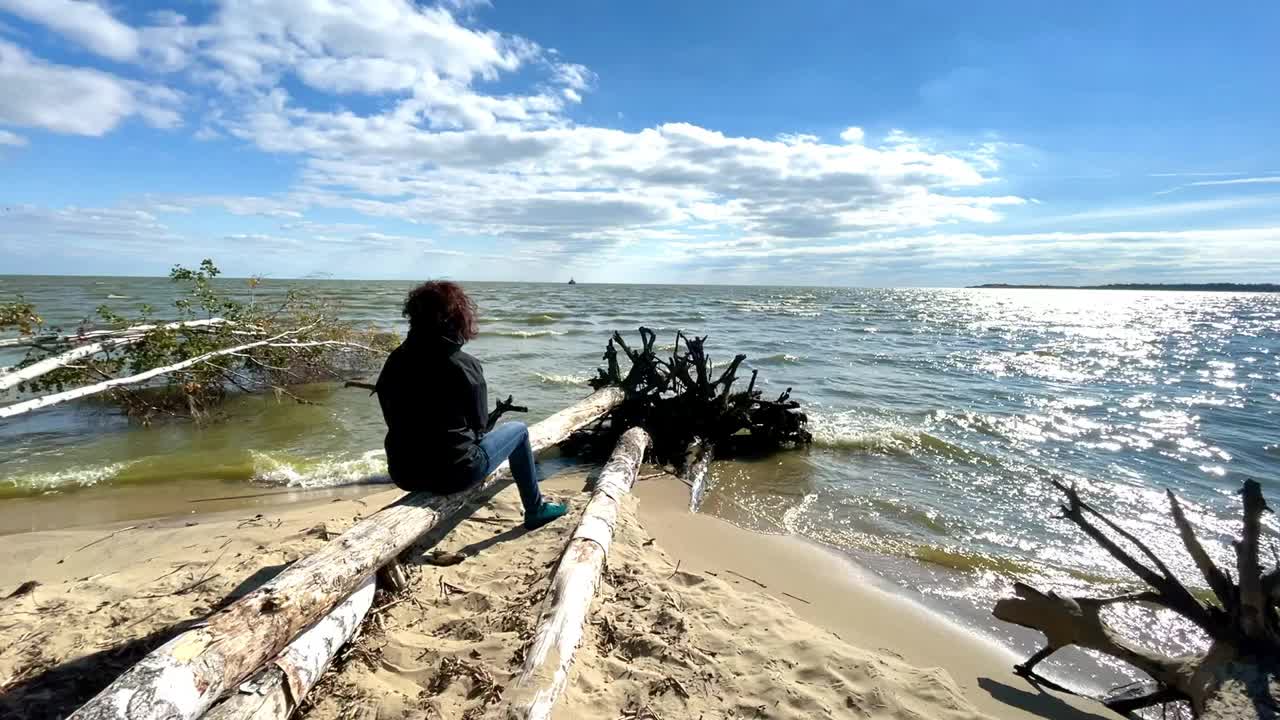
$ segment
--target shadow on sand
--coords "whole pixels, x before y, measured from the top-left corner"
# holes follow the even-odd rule
[[[1052,694],[1029,685],[1035,691],[1019,688],[991,678],[981,677],[978,681],[979,686],[999,702],[1045,718],[1056,720],[1115,720],[1121,716],[1114,714],[1099,704],[1097,713],[1079,709]]]
[[[103,689],[119,675],[153,650],[179,634],[199,624],[203,618],[191,618],[107,649],[38,671],[10,685],[0,699],[0,718],[25,718],[29,720],[40,720],[66,717]],[[288,566],[282,564],[259,569],[242,581],[210,609],[210,613],[220,610],[268,582]]]

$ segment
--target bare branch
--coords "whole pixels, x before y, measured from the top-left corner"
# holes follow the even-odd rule
[[[1167,494],[1171,508],[1171,513],[1184,545],[1207,583],[1217,597],[1223,609],[1231,613],[1236,603],[1234,587],[1230,580],[1225,574],[1213,561],[1203,547],[1174,493],[1168,489]]]
[[[1049,648],[1057,649],[1071,645],[1096,650],[1119,658],[1144,671],[1163,684],[1173,685],[1182,664],[1177,661],[1152,653],[1116,634],[1101,617],[1101,609],[1107,605],[1129,599],[1065,597],[1052,593],[1043,593],[1025,584],[1016,583],[1014,587],[1015,597],[999,600],[992,613],[1001,620],[1039,631],[1045,635]]]
[[[1243,503],[1243,526],[1241,539],[1235,545],[1239,578],[1240,605],[1239,610],[1242,629],[1247,637],[1254,640],[1261,639],[1267,631],[1266,614],[1266,600],[1264,596],[1259,558],[1259,539],[1261,531],[1261,515],[1269,509],[1261,492],[1261,485],[1256,480],[1246,480],[1242,489]]]
[[[1205,607],[1172,574],[1164,563],[1142,542],[1083,501],[1076,490],[1054,479],[1053,484],[1067,495],[1069,505],[1063,508],[1064,517],[1080,527],[1085,533],[1122,564],[1154,589],[1164,595],[1166,605],[1183,615],[1214,637],[1219,637],[1224,631],[1213,620]],[[1085,517],[1085,512],[1097,517],[1107,526],[1133,544],[1156,563],[1161,572],[1154,571],[1132,556]]]

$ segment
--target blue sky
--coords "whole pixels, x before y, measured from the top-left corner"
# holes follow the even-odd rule
[[[65,0],[0,0],[0,273],[153,274],[209,256],[234,275],[553,280],[944,286],[986,282],[1275,281],[1280,264],[1280,42],[1280,6],[1273,2],[983,3],[921,2],[448,2],[422,5],[396,0],[215,0],[162,4]]]

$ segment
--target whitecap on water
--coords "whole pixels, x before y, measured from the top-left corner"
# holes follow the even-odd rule
[[[537,377],[540,383],[551,385],[576,386],[587,386],[593,376],[586,374],[561,374],[534,372],[534,376]]]
[[[30,493],[55,492],[59,490],[91,486],[113,478],[132,463],[120,462],[96,467],[76,467],[54,472],[41,472],[24,475],[10,475],[0,489],[6,485],[20,492]]]
[[[385,451],[376,448],[356,456],[345,455],[314,460],[284,460],[265,453],[252,452],[254,463],[254,481],[263,484],[307,488],[318,488],[390,482],[386,462]]]
[[[563,336],[569,334],[568,331],[544,330],[482,330],[481,335],[518,338],[532,338],[558,336]]]

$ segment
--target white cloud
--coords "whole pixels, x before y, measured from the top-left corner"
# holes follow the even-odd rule
[[[1041,217],[1036,220],[1037,225],[1062,222],[1088,221],[1151,217],[1167,217],[1271,206],[1280,205],[1280,196],[1272,195],[1265,195],[1170,203],[1162,203],[1125,207],[1106,207],[1053,217]]]
[[[997,281],[1077,284],[1090,282],[1269,281],[1280,268],[1280,226],[1224,230],[1148,231],[1010,233],[1006,234],[940,233],[867,237],[861,240],[825,243],[783,244],[764,237],[737,240],[673,243],[664,261],[671,267],[697,272],[716,267],[717,274],[733,274],[749,267],[769,267],[775,279],[789,267],[804,266],[805,274],[793,279],[821,282],[824,276],[836,282],[878,285],[963,285]]]
[[[1199,181],[1185,184],[1157,192],[1156,195],[1162,195],[1172,193],[1183,189],[1199,187],[1245,185],[1268,184],[1280,184],[1280,176],[1258,176],[1256,177],[1243,177],[1223,180]]]
[[[27,139],[14,133],[3,130],[0,130],[0,146],[22,147],[28,144]]]
[[[147,197],[144,205],[146,209],[155,212],[185,213],[194,208],[207,207],[217,207],[234,216],[253,216],[286,219],[297,219],[302,218],[305,206],[297,200],[286,197],[277,197],[218,195]]]
[[[638,132],[576,126],[536,129],[508,128],[437,133],[408,122],[398,107],[381,116],[318,113],[290,108],[279,94],[274,104],[251,113],[233,131],[269,150],[299,153],[307,157],[302,196],[317,205],[330,205],[406,220],[449,224],[455,231],[524,238],[552,235],[587,240],[620,230],[643,234],[665,226],[702,222],[726,223],[747,232],[790,238],[837,237],[868,230],[923,227],[952,222],[992,222],[1000,218],[999,208],[1024,202],[1018,197],[974,195],[956,191],[981,186],[986,179],[972,163],[955,156],[910,148],[823,144],[813,137],[788,137],[777,140],[735,137],[687,124],[669,124]]]
[[[237,86],[271,87],[284,72],[299,72],[304,82],[317,82],[319,89],[372,92],[403,88],[399,81],[411,76],[431,82],[468,83],[476,79],[494,79],[502,72],[514,70],[539,52],[539,47],[522,39],[465,27],[445,8],[420,6],[405,0],[224,0],[208,23],[192,31],[189,41],[197,55],[223,80]],[[373,70],[379,79],[367,84],[359,76]]]
[[[0,123],[40,128],[62,133],[99,136],[113,129],[125,119],[136,115],[152,126],[168,128],[180,124],[181,118],[177,110],[182,98],[176,92],[162,87],[145,85],[96,70],[48,63],[33,57],[11,43],[0,41],[0,85],[4,90],[0,95]]]
[[[41,24],[98,54],[114,60],[123,61],[132,59],[137,55],[139,47],[138,33],[131,27],[115,19],[106,9],[95,3],[82,0],[0,0],[0,8],[34,23]]]
[[[1208,186],[1239,185],[1248,184],[1280,184],[1280,176],[1262,176],[1258,177],[1248,177],[1225,180],[1207,181],[1200,181],[1188,184],[1193,187]]]
[[[579,124],[569,112],[599,81],[592,71],[524,38],[471,27],[448,10],[459,5],[422,6],[406,0],[220,0],[205,21],[195,24],[175,12],[155,12],[138,32],[138,56],[159,72],[182,72],[209,100],[196,124],[199,138],[234,137],[267,152],[297,155],[302,170],[298,184],[270,197],[152,198],[151,208],[168,213],[199,206],[219,207],[232,215],[286,218],[298,225],[295,231],[255,238],[273,247],[291,247],[307,238],[378,247],[418,247],[425,239],[351,228],[333,232],[301,227],[311,209],[343,209],[366,215],[373,226],[385,218],[429,226],[453,237],[493,237],[518,245],[517,249],[560,258],[645,243],[656,251],[703,233],[754,239],[757,248],[841,241],[877,233],[914,232],[951,224],[993,223],[1023,198],[986,192],[1001,149],[998,143],[947,149],[935,141],[894,129],[879,145],[868,145],[862,128],[848,126],[834,143],[809,134],[785,134],[772,138],[734,136],[688,123],[667,123],[634,132]],[[27,91],[22,98],[0,98],[0,121],[82,134],[103,134],[133,114],[159,126],[177,123],[177,96],[98,71],[43,63],[0,41],[0,69]],[[522,89],[493,90],[496,81],[521,80]],[[254,242],[251,233],[231,233],[237,243]]]
[[[16,253],[48,253],[53,252],[88,255],[105,252],[124,253],[153,253],[160,249],[172,249],[183,241],[150,212],[135,209],[66,207],[59,209],[20,205],[0,208],[0,248]],[[29,241],[33,238],[39,238],[38,244]]]

